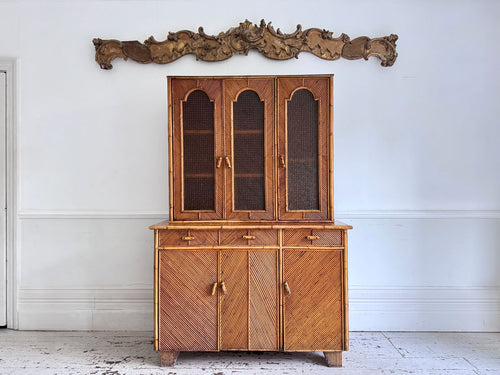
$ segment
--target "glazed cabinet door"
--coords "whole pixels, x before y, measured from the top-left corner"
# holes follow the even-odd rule
[[[173,174],[170,178],[171,203],[173,200],[173,214],[175,220],[211,220],[223,218],[224,176],[223,124],[222,113],[222,81],[217,79],[200,79],[170,78],[169,83],[171,119],[170,130],[171,141],[170,160]]]
[[[278,350],[279,346],[278,306],[277,269],[277,250],[221,250],[220,283],[220,350]]]
[[[217,286],[218,254],[217,250],[168,250],[159,252],[159,304],[158,308],[159,324],[159,351],[209,351],[218,350],[218,303]]]
[[[226,211],[228,219],[243,220],[274,220],[273,152],[274,144],[274,78],[241,78],[225,79],[223,83],[224,87],[225,119],[224,123],[226,156],[229,158],[231,167],[226,169]]]
[[[331,101],[332,77],[279,77],[277,81],[278,135],[278,188],[279,220],[328,219],[333,217],[333,213],[329,206],[333,201],[330,195],[333,185],[331,179],[333,175]]]
[[[297,351],[323,351],[342,350],[344,321],[342,305],[342,250],[293,250],[284,250],[283,261],[283,304],[284,350]]]

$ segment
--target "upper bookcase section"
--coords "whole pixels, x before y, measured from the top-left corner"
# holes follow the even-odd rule
[[[170,186],[171,220],[226,220],[230,221],[319,220],[328,221],[333,220],[333,160],[332,93],[333,75],[315,75],[311,76],[176,77],[168,77],[169,97]]]

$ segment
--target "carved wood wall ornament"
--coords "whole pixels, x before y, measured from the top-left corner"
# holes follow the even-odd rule
[[[313,28],[303,31],[300,23],[292,34],[283,34],[278,27],[276,31],[269,21],[267,25],[263,19],[259,26],[246,20],[237,27],[230,29],[215,36],[205,34],[204,29],[200,26],[197,33],[187,30],[179,31],[174,33],[170,32],[166,40],[159,42],[152,36],[143,43],[136,41],[103,40],[98,38],[92,40],[96,50],[95,58],[100,67],[107,70],[112,69],[111,61],[119,57],[125,60],[129,58],[140,63],[153,63],[164,64],[174,61],[187,54],[194,54],[197,60],[213,62],[225,60],[236,54],[248,54],[249,50],[255,49],[267,58],[278,60],[287,60],[297,56],[301,52],[308,52],[327,60],[336,60],[341,57],[352,60],[364,58],[366,60],[371,56],[379,57],[382,66],[392,66],[397,58],[396,47],[397,35],[393,34],[386,36],[372,39],[365,36],[359,37],[352,40],[344,33],[335,39],[330,31]]]

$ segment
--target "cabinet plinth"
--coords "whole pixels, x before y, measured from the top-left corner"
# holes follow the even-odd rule
[[[169,146],[170,220],[151,226],[155,233],[155,349],[161,352],[161,366],[173,366],[180,351],[250,350],[255,351],[323,351],[328,366],[342,366],[342,351],[348,349],[347,234],[352,227],[333,219],[333,167],[332,76],[270,77],[169,77]]]

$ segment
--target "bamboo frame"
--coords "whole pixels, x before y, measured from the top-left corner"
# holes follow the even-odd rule
[[[328,217],[330,220],[334,220],[334,143],[333,136],[334,132],[333,105],[334,96],[333,85],[333,80],[334,78],[332,74],[329,81],[329,125],[328,127],[329,137],[329,184],[328,188],[329,194],[329,210]]]
[[[343,311],[344,319],[344,335],[343,350],[345,351],[349,350],[349,310],[348,287],[348,239],[347,230],[342,231],[344,236],[343,243],[344,243],[343,260],[343,299],[344,313]]]
[[[154,248],[155,246],[154,255],[154,349],[159,351],[159,268],[158,261],[159,263],[158,234],[158,230],[155,230],[154,235]]]

